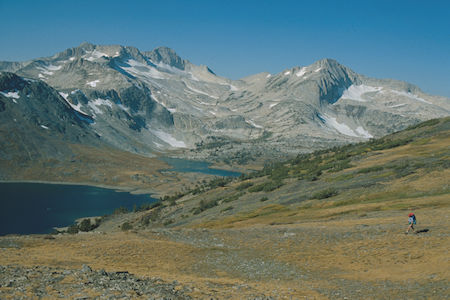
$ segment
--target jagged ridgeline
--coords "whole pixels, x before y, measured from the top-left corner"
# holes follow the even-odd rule
[[[149,51],[141,51],[136,48],[116,45],[106,46],[84,43],[51,56],[23,62],[0,62],[0,104],[1,154],[3,158],[19,155],[30,158],[45,156],[51,158],[69,153],[68,143],[110,148],[147,155],[174,149],[186,149],[184,157],[213,160],[232,164],[253,164],[255,160],[276,159],[295,156],[300,152],[307,152],[382,136],[432,118],[449,116],[450,102],[448,98],[425,94],[418,87],[401,81],[372,79],[359,74],[331,59],[323,59],[308,66],[294,67],[277,74],[261,73],[238,80],[232,80],[218,76],[206,66],[197,66],[180,57],[171,49],[162,47]]]

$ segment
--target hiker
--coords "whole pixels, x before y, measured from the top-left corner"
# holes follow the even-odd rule
[[[410,213],[408,216],[408,221],[409,225],[407,230],[406,233],[406,234],[410,232],[409,231],[411,228],[414,233],[415,233],[414,225],[416,225],[416,218],[414,213]]]

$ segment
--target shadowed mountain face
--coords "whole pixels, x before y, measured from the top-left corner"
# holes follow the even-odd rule
[[[42,81],[22,78],[12,73],[0,73],[0,131],[1,135],[0,142],[0,155],[2,159],[19,161],[33,160],[46,157],[50,154],[54,158],[68,156],[72,153],[66,145],[68,144],[86,144],[96,146],[102,144],[98,136],[90,127],[92,120],[89,116],[78,113],[59,95],[57,91]]]
[[[207,66],[197,66],[179,57],[172,49],[161,47],[149,52],[142,52],[133,47],[116,46],[102,46],[83,43],[79,47],[68,49],[51,57],[37,59],[25,62],[0,62],[0,112],[0,125],[4,133],[1,138],[3,156],[11,155],[18,141],[13,136],[17,131],[25,138],[19,145],[33,144],[34,139],[55,140],[57,150],[65,143],[104,144],[123,150],[146,154],[176,148],[198,148],[187,154],[205,159],[219,146],[224,157],[234,157],[245,149],[263,156],[279,156],[378,137],[427,119],[448,116],[450,112],[449,98],[427,95],[415,86],[400,81],[371,79],[356,73],[332,59],[323,59],[309,66],[295,67],[276,74],[262,73],[238,80],[231,80],[216,75]],[[26,152],[26,148],[14,150]]]

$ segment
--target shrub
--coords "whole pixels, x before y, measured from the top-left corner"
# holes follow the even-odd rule
[[[164,221],[163,225],[166,226],[171,224],[175,222],[174,221],[173,219],[169,219],[169,220]]]
[[[272,182],[267,182],[264,186],[263,191],[268,192],[272,191],[276,189],[277,189],[283,185],[283,182],[281,181],[270,181]]]
[[[261,200],[259,201],[263,202],[269,200],[267,196],[266,198],[265,196],[259,199]]]
[[[225,212],[233,209],[235,207],[231,206],[229,206],[227,207],[222,210],[221,211],[221,212]]]
[[[338,195],[338,191],[336,189],[332,188],[330,188],[314,193],[312,196],[313,199],[323,199],[332,197]]]
[[[248,181],[249,182],[245,182],[236,187],[236,190],[241,191],[250,187],[254,185],[253,183]]]
[[[130,230],[134,227],[128,222],[126,222],[121,225],[121,230],[126,231]]]
[[[217,206],[218,204],[216,200],[208,200],[206,201],[202,199],[199,204],[200,209],[203,211],[210,208]]]
[[[116,209],[113,213],[114,215],[115,213],[115,215],[128,213],[128,209],[125,207],[120,207]]]
[[[235,194],[229,197],[224,199],[223,202],[226,203],[234,201],[238,199],[243,195],[245,194],[245,192],[241,192],[236,194]]]
[[[85,219],[84,218],[78,226],[78,228],[80,231],[87,232],[93,229],[93,227],[89,218]]]
[[[364,168],[357,171],[357,174],[375,172],[381,171],[385,168],[382,166],[374,166],[372,167]]]
[[[78,226],[76,224],[72,224],[74,225],[69,226],[67,230],[67,233],[72,234],[77,234],[79,231]]]
[[[258,184],[260,185],[253,186],[248,189],[248,191],[252,193],[255,192],[259,192],[263,190],[264,189],[264,185],[266,184]]]
[[[218,204],[217,200],[204,200],[202,199],[199,203],[199,207],[195,208],[194,209],[193,214],[195,215],[200,213],[210,208],[217,206]]]

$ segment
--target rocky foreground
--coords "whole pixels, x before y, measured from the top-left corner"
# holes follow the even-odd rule
[[[87,233],[72,235],[57,235],[52,239],[45,236],[10,236],[0,238],[0,299],[20,299],[31,298],[120,299],[136,298],[149,299],[406,299],[445,299],[449,294],[449,264],[448,260],[449,238],[448,209],[445,205],[442,209],[424,208],[415,212],[420,218],[420,229],[428,229],[427,232],[405,235],[405,217],[403,212],[387,212],[373,211],[364,216],[360,215],[340,216],[326,220],[279,225],[257,225],[225,229],[154,229],[132,232]]]
[[[165,283],[159,278],[140,278],[128,273],[127,271],[107,272],[105,270],[93,271],[88,265],[83,265],[82,270],[72,270],[53,268],[42,266],[36,266],[31,268],[27,268],[18,266],[0,266],[0,286],[2,289],[1,297],[19,299],[28,299],[32,297],[41,298],[106,299],[119,299],[144,297],[148,299],[191,299],[191,297],[187,296],[176,281],[169,283]]]

